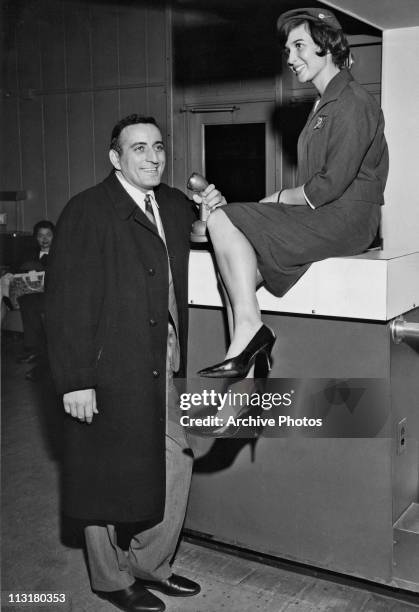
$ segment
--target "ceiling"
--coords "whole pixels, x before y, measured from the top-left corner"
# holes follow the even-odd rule
[[[230,19],[236,16],[244,17],[251,14],[257,20],[261,14],[265,13],[277,16],[285,11],[295,8],[328,6],[338,11],[337,16],[347,34],[365,33],[359,31],[362,27],[356,20],[380,30],[419,26],[419,0],[270,0],[116,0],[122,5],[132,5],[141,4],[153,6],[170,4],[183,13],[189,13],[192,21],[208,18],[212,21]],[[46,0],[0,0],[1,7],[7,14],[11,13],[19,15],[25,6],[41,4]],[[88,3],[100,5],[115,5],[115,0],[87,0]]]
[[[174,4],[181,12],[189,12],[191,16],[191,21],[208,18],[217,19],[231,19],[236,15],[242,17],[251,13],[256,20],[263,13],[270,13],[277,16],[287,10],[309,6],[320,7],[327,5],[336,10],[338,18],[347,34],[361,34],[362,24],[373,27],[379,30],[407,27],[419,26],[419,0],[320,0],[270,0],[229,0],[174,0]],[[355,20],[359,20],[357,26]]]
[[[179,13],[183,15],[184,22],[192,27],[201,25],[206,26],[218,23],[236,22],[238,24],[248,23],[266,33],[270,29],[275,30],[275,23],[280,14],[291,9],[309,7],[323,8],[325,4],[316,0],[179,0],[173,0],[174,5]],[[379,34],[371,25],[355,18],[336,6],[336,15],[342,25],[346,35],[367,34]],[[419,4],[419,0],[411,0],[415,2]],[[340,4],[345,5],[344,0]]]
[[[367,23],[381,30],[419,26],[419,0],[323,0],[323,4],[342,11]]]

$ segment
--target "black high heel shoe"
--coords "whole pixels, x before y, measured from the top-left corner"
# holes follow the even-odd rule
[[[217,378],[245,378],[258,356],[265,354],[269,371],[271,368],[271,351],[276,339],[275,334],[267,326],[262,325],[242,352],[238,355],[213,366],[202,369],[197,373],[202,377]]]

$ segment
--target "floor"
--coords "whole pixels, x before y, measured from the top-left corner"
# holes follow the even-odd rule
[[[116,609],[91,593],[80,537],[75,527],[60,517],[59,471],[61,408],[56,402],[52,386],[46,379],[43,383],[32,383],[23,379],[27,366],[16,364],[16,357],[21,347],[20,337],[8,334],[3,342],[2,433],[2,477],[3,487],[2,510],[2,585],[3,593],[2,610],[21,609],[54,612],[111,612]],[[275,567],[229,554],[223,550],[206,548],[192,541],[183,540],[174,567],[175,571],[197,580],[202,585],[202,592],[197,597],[177,599],[162,596],[169,612],[295,612],[344,612],[418,612],[419,605],[404,602],[359,588],[303,573]],[[65,593],[66,602],[61,604],[16,606],[8,604],[10,593]]]

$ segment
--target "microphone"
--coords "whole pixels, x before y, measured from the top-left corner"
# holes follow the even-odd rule
[[[209,212],[202,202],[199,206],[200,208],[199,220],[195,221],[192,225],[190,236],[191,242],[200,243],[207,242],[208,240],[206,233],[207,228],[206,224],[209,214]],[[209,184],[205,177],[195,172],[191,174],[187,183],[187,188],[197,194],[202,193]]]

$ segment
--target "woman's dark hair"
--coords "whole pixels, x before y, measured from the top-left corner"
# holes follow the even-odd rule
[[[55,229],[55,225],[51,221],[45,220],[41,220],[34,225],[33,230],[33,236],[36,237],[40,229],[48,229],[52,231],[54,233]]]
[[[328,51],[331,53],[334,64],[340,68],[350,65],[350,56],[351,56],[349,44],[342,30],[338,30],[326,24],[315,18],[301,17],[294,17],[285,22],[279,30],[279,35],[280,45],[284,48],[289,35],[292,30],[301,25],[306,25],[315,44],[321,48],[316,54],[320,56],[325,56]]]
[[[114,127],[112,131],[111,137],[110,148],[114,150],[119,154],[121,153],[121,147],[119,141],[119,137],[123,129],[128,126],[138,124],[150,124],[155,125],[159,130],[160,128],[156,120],[152,117],[143,116],[138,114],[132,114],[120,120]]]

